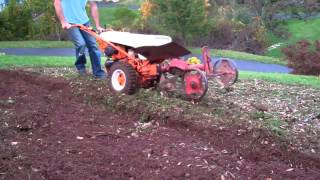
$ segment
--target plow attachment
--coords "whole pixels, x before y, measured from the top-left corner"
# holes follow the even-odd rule
[[[163,74],[161,78],[159,86],[161,90],[172,93],[175,92],[184,97],[185,99],[195,101],[201,101],[206,94],[208,89],[208,80],[215,80],[222,88],[226,88],[230,86],[236,82],[238,78],[238,71],[235,65],[231,60],[223,58],[218,60],[213,64],[210,56],[209,49],[205,46],[202,50],[203,59],[202,64],[188,64],[185,60],[175,59],[171,60],[168,65],[162,66],[161,72]]]

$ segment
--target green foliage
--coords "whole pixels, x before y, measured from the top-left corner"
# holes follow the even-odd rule
[[[100,9],[99,7],[100,23],[103,27],[104,26],[110,27],[113,22],[114,20],[115,22],[114,12],[119,8],[113,7],[101,7]],[[90,17],[91,19],[92,22],[92,17]]]
[[[55,18],[55,15],[52,0],[26,0],[21,3],[17,3],[16,0],[10,0],[8,5],[0,14],[0,33],[6,35],[0,37],[0,40],[17,40],[40,39],[48,39],[48,36],[56,35],[60,38],[60,27]]]
[[[32,13],[29,7],[24,4],[17,3],[16,0],[10,0],[8,5],[0,14],[0,32],[1,34],[0,39],[1,41],[6,40],[10,40],[14,39],[16,40],[27,39],[33,36],[32,28],[33,24],[32,19]]]
[[[265,119],[264,122],[265,127],[275,134],[276,135],[282,137],[286,136],[287,134],[287,133],[284,129],[285,126],[287,126],[287,123],[286,122],[276,118],[273,118],[269,119]]]
[[[139,5],[145,0],[123,0],[119,2],[120,4],[129,6],[130,5]]]
[[[249,10],[248,8],[244,7],[239,7],[234,10],[234,20],[240,22],[244,24],[250,24],[250,23],[252,20],[252,14]]]
[[[33,39],[56,39],[60,40],[61,38],[62,28],[61,30],[60,24],[57,19],[55,15],[55,12],[52,0],[26,0],[25,3],[31,10],[33,15],[33,20],[35,24],[34,28],[36,32],[36,34]]]
[[[134,23],[138,16],[134,11],[129,9],[125,7],[120,7],[115,10],[113,15],[115,20],[115,21],[112,22],[113,27],[116,29],[126,28],[130,28],[133,27]]]
[[[189,43],[195,38],[200,35],[207,34],[207,30],[208,22],[206,16],[206,9],[205,4],[203,0],[152,0],[152,3],[156,6],[153,10],[152,17],[150,18],[152,25],[156,27],[162,33],[168,33],[175,38],[180,40],[185,43]]]

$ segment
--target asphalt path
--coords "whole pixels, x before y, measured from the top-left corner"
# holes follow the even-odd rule
[[[12,55],[29,56],[75,56],[75,50],[72,48],[0,48],[0,54]],[[285,66],[274,64],[268,64],[259,62],[242,60],[236,59],[232,59],[235,63],[237,67],[239,70],[248,71],[264,72],[281,73],[289,73],[293,70]],[[217,61],[218,57],[212,57],[213,61]],[[200,58],[202,57],[199,55],[193,55]]]

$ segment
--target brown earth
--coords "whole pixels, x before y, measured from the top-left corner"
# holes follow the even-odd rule
[[[0,75],[0,179],[143,179],[284,179],[320,179],[320,158],[315,155],[309,155],[287,149],[285,145],[273,137],[262,132],[257,136],[255,131],[245,130],[246,128],[238,125],[225,127],[211,126],[204,123],[195,123],[170,116],[164,123],[156,120],[149,123],[141,124],[137,122],[136,113],[110,112],[100,105],[84,103],[84,96],[75,96],[68,80],[42,76],[26,72],[1,70]],[[202,120],[194,117],[194,122]]]

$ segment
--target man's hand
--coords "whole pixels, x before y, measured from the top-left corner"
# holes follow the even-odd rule
[[[107,31],[105,29],[100,26],[97,26],[96,28],[99,33]]]
[[[95,23],[97,31],[100,33],[105,31],[105,29],[100,26],[100,22],[99,17],[98,7],[96,1],[98,0],[91,0],[90,3],[90,5],[91,15]]]
[[[70,23],[66,22],[62,22],[61,24],[63,29],[67,29],[71,28],[72,25]]]
[[[70,25],[67,21],[66,23],[63,13],[63,10],[61,4],[61,0],[54,0],[54,5],[56,13],[61,23],[61,25],[63,29],[67,29],[71,28],[71,23]]]

